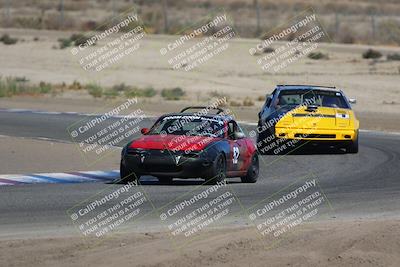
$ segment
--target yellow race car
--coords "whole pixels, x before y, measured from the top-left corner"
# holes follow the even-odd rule
[[[305,85],[278,85],[271,95],[267,96],[266,100],[259,114],[259,118],[257,130],[257,145],[258,149],[261,154],[278,154],[287,153],[302,144],[308,143],[317,144],[325,144],[345,149],[349,153],[358,153],[358,143],[359,123],[351,107],[351,103],[355,103],[355,100],[348,100],[342,91],[332,87]]]

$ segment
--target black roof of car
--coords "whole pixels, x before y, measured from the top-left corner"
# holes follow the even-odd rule
[[[278,90],[328,90],[337,92],[341,92],[341,90],[340,90],[335,87],[329,86],[311,85],[277,85],[276,88]]]
[[[190,107],[187,107],[183,109],[179,112],[171,113],[163,115],[162,117],[175,116],[197,116],[201,117],[218,119],[223,120],[233,120],[233,117],[229,115],[225,114],[224,110],[220,108],[212,108],[204,106],[194,106]],[[189,110],[200,110],[197,112],[186,112]],[[214,113],[208,113],[212,110],[216,110],[218,112]]]
[[[185,112],[181,113],[171,113],[165,114],[162,116],[160,117],[177,116],[196,116],[201,117],[218,119],[223,120],[233,120],[233,117],[229,115],[217,114],[204,114],[192,113]]]

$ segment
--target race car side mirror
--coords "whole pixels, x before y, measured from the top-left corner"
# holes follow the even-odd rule
[[[245,134],[242,132],[235,132],[234,134],[234,138],[235,140],[245,138]]]
[[[145,135],[149,132],[149,129],[147,128],[142,128],[141,131],[142,134]]]
[[[357,100],[353,98],[350,98],[349,101],[350,104],[356,104],[357,102]]]

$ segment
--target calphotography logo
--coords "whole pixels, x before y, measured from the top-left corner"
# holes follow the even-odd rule
[[[142,41],[146,36],[145,28],[138,15],[134,9],[123,12],[103,25],[98,30],[91,33],[87,33],[83,36],[80,36],[76,42],[79,43],[78,47],[72,48],[71,53],[78,62],[81,68],[91,76],[95,74],[103,71],[121,63],[124,58],[129,58],[140,49]]]
[[[205,106],[192,107],[188,107],[187,112],[176,114],[169,116],[162,117],[160,123],[165,128],[160,131],[162,145],[165,149],[161,150],[161,153],[168,154],[178,166],[182,166],[186,163],[194,158],[200,158],[206,151],[214,148],[227,133],[226,123],[228,119],[234,119],[235,116],[230,109],[223,109],[219,107],[226,105],[227,101],[226,97],[214,99]]]
[[[123,226],[129,223],[132,223],[147,213],[152,212],[152,207],[146,194],[136,181],[131,181],[126,184],[116,189],[111,187],[102,191],[88,199],[76,205],[68,210],[67,212],[81,234],[85,237],[92,237],[101,238]]]
[[[268,237],[268,244],[265,244],[267,248],[271,248],[277,244],[292,231],[300,226],[303,222],[312,220],[329,212],[332,208],[324,193],[318,184],[318,180],[315,175],[311,174],[309,176],[301,178],[288,186],[250,208],[249,220],[253,222],[262,237]]]
[[[264,72],[275,73],[283,71],[291,65],[296,63],[301,59],[303,59],[312,54],[318,49],[321,42],[327,42],[330,40],[322,25],[319,21],[313,9],[309,8],[292,19],[272,31],[265,33],[262,42],[258,43],[256,46],[249,49],[250,55],[257,57],[257,63]]]
[[[172,240],[177,249],[187,246],[201,237],[200,233],[213,225],[219,224],[233,213],[240,211],[235,194],[229,188],[225,181],[218,182],[214,185],[206,189],[201,186],[168,204],[160,210],[160,220],[167,228],[173,238]],[[181,237],[186,240],[176,241]]]
[[[218,56],[223,53],[229,48],[231,40],[237,37],[237,34],[233,27],[233,22],[226,13],[218,13],[210,15],[197,24],[176,34],[182,35],[173,42],[167,44],[167,46],[160,49],[161,56],[167,58],[168,64],[175,70],[191,71],[198,68],[203,65],[213,58]]]
[[[101,114],[88,117],[80,120],[74,123],[67,128],[67,132],[80,151],[82,156],[87,164],[90,165],[100,160],[105,156],[108,155],[119,146],[123,145],[135,138],[140,136],[140,130],[145,122],[147,116],[139,106],[139,98],[130,98],[124,102],[110,108],[105,112]]]

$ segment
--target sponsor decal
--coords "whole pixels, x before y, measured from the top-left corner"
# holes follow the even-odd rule
[[[175,157],[176,165],[180,164],[179,163],[179,159],[180,161],[181,156],[177,156]]]
[[[240,154],[239,148],[236,146],[234,146],[233,149],[233,164],[237,164],[238,163],[238,159]]]

